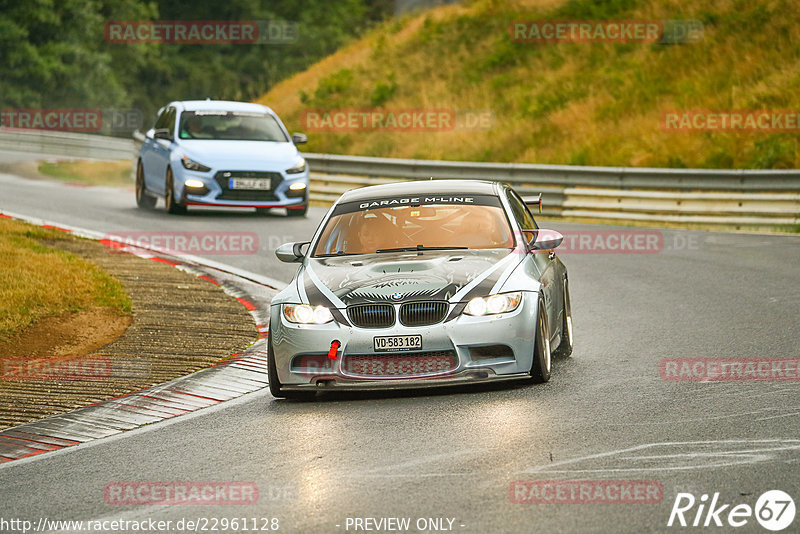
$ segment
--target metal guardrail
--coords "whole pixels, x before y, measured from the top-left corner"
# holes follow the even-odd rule
[[[329,205],[348,189],[403,180],[428,179],[492,179],[511,183],[523,196],[543,193],[544,215],[579,220],[602,220],[618,222],[659,223],[713,227],[738,227],[768,229],[800,225],[800,170],[724,170],[605,167],[411,160],[304,153],[311,169],[311,200],[317,204]],[[102,159],[123,159],[135,156],[145,136],[138,131],[132,140],[74,133],[0,130],[0,149]]]
[[[306,153],[304,156],[313,170],[320,173],[380,177],[392,177],[422,179],[432,177],[440,179],[491,179],[516,184],[531,184],[570,187],[603,187],[621,189],[650,189],[736,191],[800,191],[800,170],[727,170],[600,167],[503,163],[463,162],[394,159]]]
[[[0,129],[0,150],[45,154],[81,158],[87,158],[105,160],[113,160],[126,159],[135,152],[134,140],[129,139],[97,135],[48,131]]]
[[[739,228],[773,230],[778,227],[800,225],[800,186],[797,191],[763,192],[739,192],[643,190],[556,186],[516,181],[513,186],[523,197],[543,193],[543,216],[575,220],[649,224],[664,223],[682,226]],[[311,172],[311,200],[322,205],[329,205],[347,190],[365,186],[414,179],[336,175]]]
[[[327,205],[348,189],[400,180],[427,179],[491,179],[511,183],[522,196],[543,193],[543,216],[583,220],[651,224],[655,223],[703,227],[743,228],[773,230],[782,226],[789,227],[800,225],[800,170],[721,170],[603,167],[411,160],[317,154],[304,154],[312,171],[311,199]]]

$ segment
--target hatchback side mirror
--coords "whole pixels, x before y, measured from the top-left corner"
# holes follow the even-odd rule
[[[306,144],[307,142],[307,137],[305,134],[301,133],[294,133],[292,136],[292,141],[295,145]]]
[[[286,243],[278,247],[275,252],[278,259],[283,262],[292,263],[302,261],[304,254],[302,250],[302,247],[309,244],[309,242],[297,242],[295,243]]]
[[[168,129],[156,129],[153,134],[153,137],[157,139],[162,139],[171,141],[172,137]]]

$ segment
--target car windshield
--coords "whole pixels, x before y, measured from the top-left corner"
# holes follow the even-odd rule
[[[514,248],[514,237],[507,218],[498,201],[496,205],[434,204],[409,205],[368,209],[337,209],[327,222],[314,249],[314,257],[385,252],[397,250],[454,249],[464,248],[481,249]]]
[[[190,140],[194,139],[205,140],[238,140],[284,142],[288,142],[288,138],[277,121],[272,115],[265,113],[233,112],[229,111],[207,111],[189,111],[182,113],[180,124],[179,135],[181,139]]]

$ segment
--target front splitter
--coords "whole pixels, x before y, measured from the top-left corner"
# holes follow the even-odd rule
[[[440,376],[428,378],[398,379],[366,379],[362,380],[336,376],[322,377],[309,384],[280,385],[282,390],[311,392],[316,391],[348,391],[371,390],[395,390],[444,387],[516,380],[530,379],[530,373],[518,373],[506,375],[498,375],[490,370],[468,370],[444,377]]]

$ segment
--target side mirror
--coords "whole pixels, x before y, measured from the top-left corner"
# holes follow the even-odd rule
[[[153,134],[153,137],[157,139],[162,139],[172,141],[172,137],[168,129],[156,129]]]
[[[309,242],[298,242],[294,243],[286,243],[278,247],[275,252],[278,259],[283,262],[289,263],[300,262],[304,258],[304,254],[302,250],[302,247],[309,244]]]
[[[563,242],[564,236],[557,231],[544,229],[537,230],[523,230],[523,234],[528,239],[528,243],[532,250],[551,250],[557,248]]]
[[[306,144],[307,142],[307,137],[305,134],[301,133],[294,133],[292,136],[292,141],[295,145]]]
[[[557,248],[563,242],[564,236],[559,232],[552,230],[540,229],[533,245],[534,250],[549,250]]]

